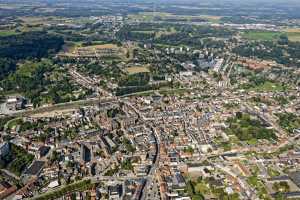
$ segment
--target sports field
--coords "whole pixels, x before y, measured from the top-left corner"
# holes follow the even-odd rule
[[[136,66],[134,67],[130,67],[126,68],[126,71],[130,74],[145,73],[146,73],[150,72],[147,66]]]

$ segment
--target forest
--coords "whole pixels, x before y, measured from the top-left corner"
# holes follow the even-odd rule
[[[0,37],[0,79],[4,78],[12,72],[16,71],[16,65],[20,60],[27,59],[41,59],[39,58],[47,57],[51,54],[58,52],[61,48],[64,43],[64,39],[58,36],[49,34],[45,32],[42,32],[27,32],[20,34],[8,36]]]

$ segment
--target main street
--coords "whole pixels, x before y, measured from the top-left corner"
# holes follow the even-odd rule
[[[152,185],[154,180],[153,181],[157,168],[159,167],[160,153],[160,138],[155,128],[151,124],[149,125],[151,129],[153,134],[156,141],[156,157],[154,163],[153,163],[146,179],[146,181],[145,185],[143,189],[142,195],[140,199],[143,200],[145,200],[146,199],[151,186]],[[129,102],[128,101],[124,101],[124,103],[134,110],[142,120],[143,121],[152,121],[152,119],[148,119],[136,108]]]

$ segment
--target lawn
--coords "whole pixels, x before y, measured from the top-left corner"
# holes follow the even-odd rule
[[[181,96],[185,94],[185,93],[189,91],[187,88],[174,88],[176,89],[168,88],[162,88],[164,89],[160,89],[158,92],[162,95],[170,95],[174,96],[174,95],[178,96],[177,95]]]
[[[7,128],[9,129],[13,129],[18,125],[19,125],[23,122],[22,118],[17,118],[13,119],[7,122]]]
[[[252,30],[254,31],[247,31],[242,34],[242,37],[249,40],[261,40],[268,41],[277,40],[281,34],[280,32],[264,31],[258,31]]]
[[[222,16],[204,15],[196,15],[198,16],[192,15],[176,15],[171,13],[163,12],[139,12],[141,13],[129,15],[129,18],[133,20],[154,21],[155,17],[158,17],[163,21],[169,18],[181,20],[186,20],[188,21],[198,19],[203,19],[213,23],[219,23]]]
[[[276,177],[280,175],[280,174],[281,173],[276,170],[270,167],[268,167],[267,171],[269,176],[272,177]]]
[[[201,15],[199,16],[203,19],[205,19],[212,23],[219,23],[222,17],[223,16],[219,16],[205,15]]]
[[[6,124],[11,120],[12,120],[12,117],[3,117],[5,118],[0,118],[0,131],[3,131],[5,127]]]
[[[248,178],[247,179],[248,184],[249,184],[254,187],[257,187],[259,184],[259,180],[256,176],[252,176]]]
[[[89,190],[90,189],[94,187],[94,184],[91,183],[91,180],[82,180],[84,181],[80,181],[73,183],[60,187],[57,189],[44,193],[40,195],[37,195],[31,199],[37,200],[56,199],[63,196],[68,193],[83,191]]]
[[[21,147],[14,144],[10,143],[10,150],[8,155],[1,157],[0,162],[0,167],[8,170],[18,176],[20,176],[22,173],[32,162],[34,158],[34,155],[27,153],[27,151]]]
[[[290,133],[293,133],[295,129],[299,129],[300,127],[300,117],[293,113],[277,113],[275,114],[278,118],[278,122],[281,127]]]
[[[285,87],[277,83],[269,82],[271,81],[268,81],[264,82],[264,83],[253,88],[250,89],[253,90],[260,92],[269,92],[284,91],[285,89]]]
[[[253,138],[248,141],[246,142],[250,145],[256,145],[258,142],[258,140],[254,138]]]
[[[247,180],[248,184],[253,187],[258,191],[258,196],[259,194],[260,199],[270,199],[265,186],[261,180],[256,176],[250,176],[252,177],[248,177]]]
[[[149,34],[153,34],[156,32],[152,31],[148,31],[144,30],[146,31],[142,30],[134,30],[136,31],[132,31],[130,32],[137,33]]]
[[[227,119],[227,124],[228,122],[229,126],[225,131],[228,135],[235,135],[237,136],[239,140],[252,143],[254,139],[258,140],[262,139],[273,140],[271,139],[276,140],[277,138],[273,130],[267,129],[262,122],[258,119],[248,114],[238,112],[235,117],[234,117]]]
[[[18,33],[13,30],[1,30],[0,32],[0,36],[7,36],[19,34],[20,33]]]

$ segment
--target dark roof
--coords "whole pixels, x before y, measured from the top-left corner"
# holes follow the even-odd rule
[[[120,184],[114,186],[110,186],[108,187],[109,191],[109,194],[112,195],[116,195],[116,194],[120,196],[122,195],[122,185],[118,185]]]
[[[268,181],[286,181],[290,180],[289,176],[285,175],[283,176],[279,176],[273,177],[268,179]]]
[[[294,191],[296,192],[292,192],[280,193],[286,198],[295,198],[300,197],[300,192],[298,191]],[[270,195],[273,197],[274,199],[276,197],[278,193],[274,193]]]
[[[157,101],[161,100],[162,97],[158,95],[153,95],[152,97],[153,101]]]
[[[183,176],[182,177],[181,173],[176,173],[175,177],[176,177],[178,183],[181,184],[185,184],[185,180]]]
[[[42,157],[46,155],[49,151],[51,148],[48,146],[41,146],[39,149],[40,156]]]
[[[224,185],[221,180],[213,179],[215,178],[210,178],[208,181],[209,184],[213,186],[220,187],[224,186]]]
[[[26,174],[31,175],[38,175],[42,169],[45,163],[44,161],[34,161],[34,163],[27,169]]]
[[[236,153],[226,153],[221,156],[228,157],[235,157],[239,155]]]
[[[0,184],[1,185],[5,188],[7,189],[11,187],[11,184],[6,181],[1,181]]]
[[[299,187],[300,187],[300,171],[296,171],[291,173],[290,172],[289,176],[295,184]]]

